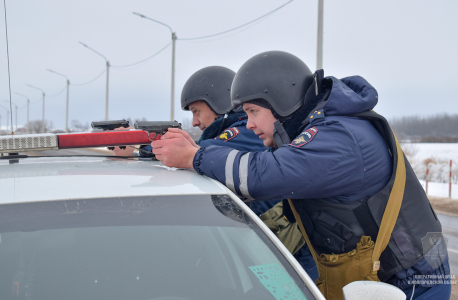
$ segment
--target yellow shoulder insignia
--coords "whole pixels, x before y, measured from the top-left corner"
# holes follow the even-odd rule
[[[301,137],[295,139],[294,142],[295,143],[306,142],[303,136],[299,136]]]

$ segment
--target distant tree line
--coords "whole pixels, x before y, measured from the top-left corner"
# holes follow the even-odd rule
[[[458,142],[458,114],[451,115],[445,114],[439,114],[441,115],[427,116],[429,117],[412,116],[396,118],[391,119],[389,122],[393,130],[400,140],[409,140],[413,142],[436,143],[454,143]]]

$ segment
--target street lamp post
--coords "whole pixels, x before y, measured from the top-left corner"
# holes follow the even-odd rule
[[[27,84],[27,86],[28,86],[41,91],[42,93],[43,100],[42,103],[42,133],[46,132],[45,131],[45,119],[44,115],[45,107],[45,92],[41,89],[31,85]]]
[[[170,120],[173,121],[174,121],[174,93],[175,87],[174,89],[175,79],[175,46],[177,37],[175,33],[176,32],[172,32],[172,69],[171,74],[172,72],[171,79],[171,109]]]
[[[85,44],[81,42],[78,42],[82,45],[87,48],[91,50],[105,59],[107,68],[106,74],[107,72],[106,83],[106,103],[105,116],[105,120],[108,120],[108,108],[109,96],[108,98],[109,92],[109,70],[110,64],[106,57],[101,54],[95,50]]]
[[[15,107],[15,128],[16,129],[12,128],[13,133],[15,131],[17,131],[17,105],[16,103],[11,101],[12,105],[13,103]],[[11,102],[7,100],[6,100],[3,101],[9,103]]]
[[[15,130],[13,131],[17,131],[17,110],[18,108],[16,103],[15,102],[11,102],[14,104],[15,108]]]
[[[322,62],[323,60],[323,14],[324,0],[318,0],[318,19],[317,46],[317,70],[319,70],[323,68]]]
[[[107,69],[106,74],[107,72],[106,83],[106,103],[105,116],[105,120],[108,120],[108,104],[109,86],[109,70],[110,64],[108,60],[106,62]]]
[[[171,107],[170,120],[173,121],[174,119],[174,98],[175,70],[175,46],[177,38],[176,34],[169,25],[166,24],[151,18],[147,17],[144,15],[134,12],[132,13],[141,17],[152,21],[165,26],[170,30],[172,39],[172,55],[171,86]]]
[[[30,133],[29,128],[29,107],[30,101],[28,97],[22,94],[15,92],[15,94],[19,95],[26,98],[27,100],[27,125],[26,132],[29,133]]]
[[[67,92],[66,99],[66,113],[65,128],[65,132],[68,133],[68,117],[69,99],[69,88],[70,82],[67,76],[66,76],[62,74],[49,69],[47,69],[48,71],[64,77],[66,78],[67,88],[66,87]]]

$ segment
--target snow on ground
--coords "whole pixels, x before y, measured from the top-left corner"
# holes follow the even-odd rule
[[[404,151],[407,151],[403,148],[407,148],[407,150],[414,151],[414,155],[415,157],[423,160],[433,158],[445,160],[449,161],[450,160],[454,160],[458,165],[458,143],[402,143],[402,147]]]
[[[426,160],[429,159],[431,161],[429,165],[430,172],[428,187],[428,195],[440,197],[448,197],[449,193],[449,184],[450,160],[452,160],[452,199],[458,199],[458,143],[402,143],[401,145],[412,167],[423,186],[425,186],[426,172]]]
[[[436,197],[447,198],[449,197],[449,185],[448,183],[428,182],[428,196],[432,196]],[[458,200],[458,184],[452,184],[452,199]],[[424,189],[425,189],[425,180],[420,180],[420,182]]]

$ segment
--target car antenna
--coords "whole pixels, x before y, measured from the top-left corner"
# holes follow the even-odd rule
[[[13,137],[14,133],[14,130],[12,116],[12,109],[11,90],[10,70],[9,48],[8,45],[7,21],[6,6],[6,0],[4,0],[4,6],[5,20],[6,40],[6,45],[8,66],[8,70],[9,90],[9,100],[10,104],[11,122],[11,134]]]

